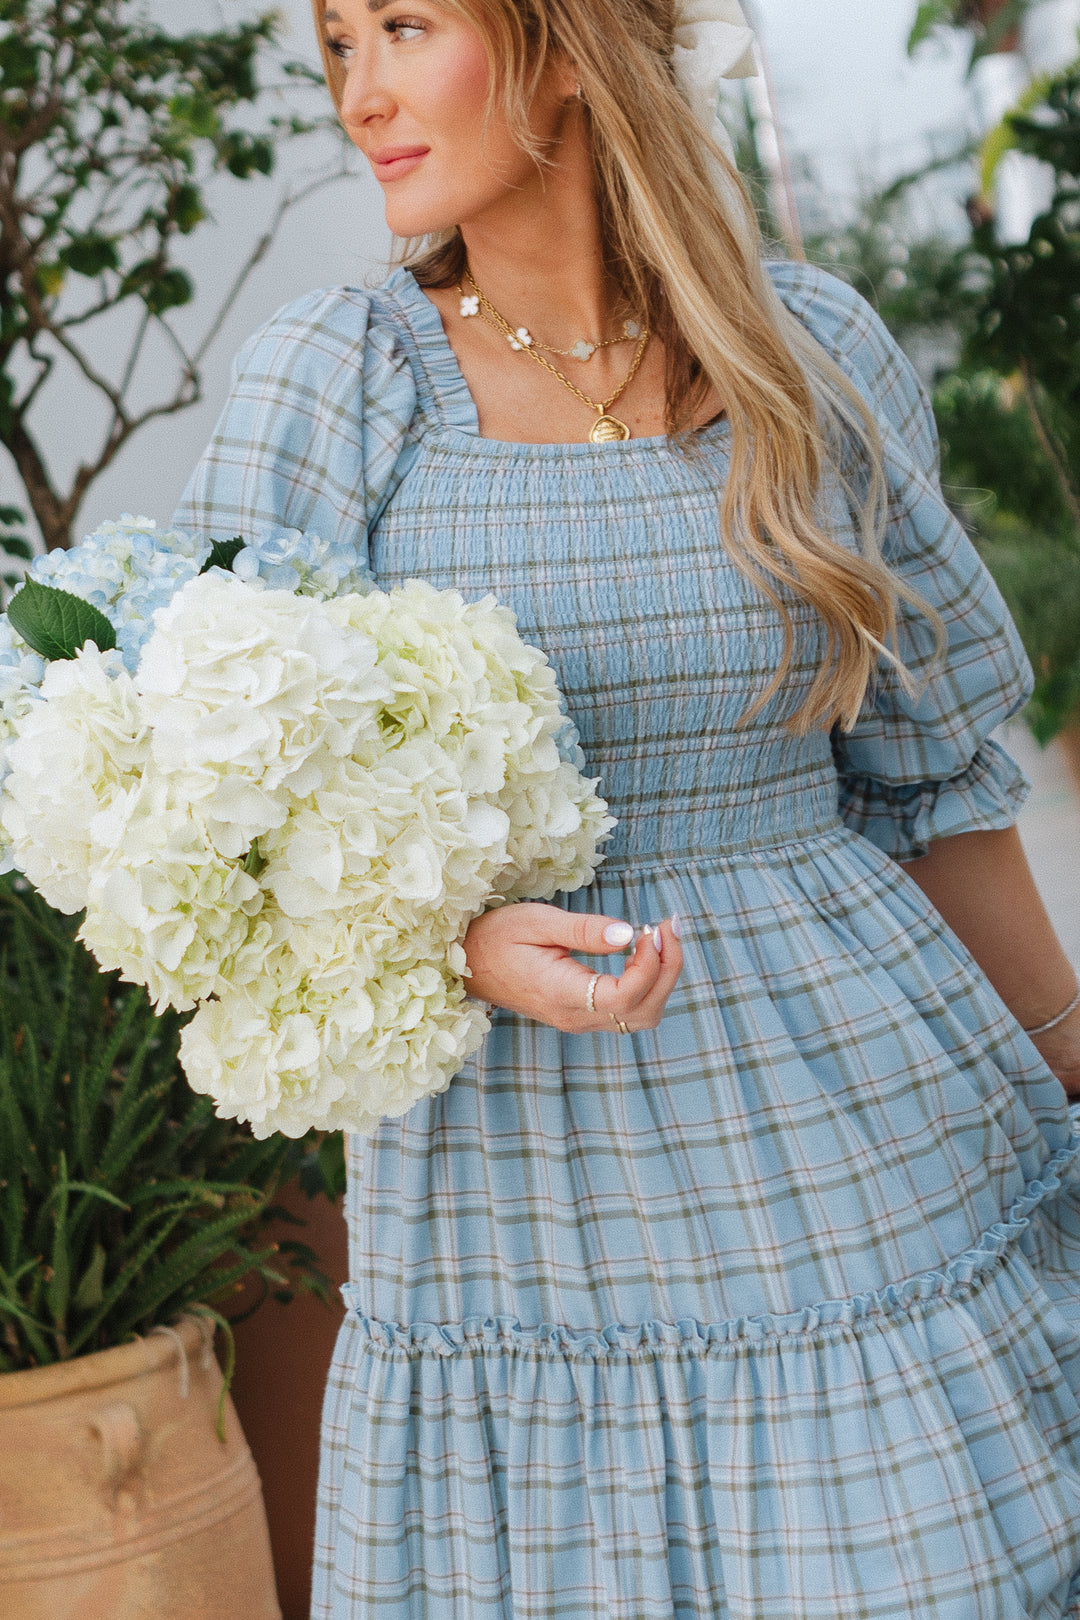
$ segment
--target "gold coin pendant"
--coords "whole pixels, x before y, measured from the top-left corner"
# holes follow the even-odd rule
[[[615,416],[608,414],[601,414],[593,424],[589,433],[589,441],[595,443],[602,443],[624,441],[631,438],[630,428]]]

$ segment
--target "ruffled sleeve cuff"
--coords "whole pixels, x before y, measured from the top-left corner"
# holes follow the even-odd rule
[[[949,780],[896,785],[867,776],[841,775],[839,811],[846,825],[896,860],[911,860],[926,854],[930,844],[937,839],[971,831],[1001,829],[1012,826],[1030,791],[1030,782],[1010,756],[993,741],[984,742],[965,771]]]

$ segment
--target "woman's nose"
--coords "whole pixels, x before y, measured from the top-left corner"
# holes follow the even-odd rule
[[[366,60],[358,53],[350,63],[341,102],[340,116],[347,133],[360,145],[363,132],[373,119],[384,119],[392,113],[395,103],[389,88],[382,80],[376,60]]]

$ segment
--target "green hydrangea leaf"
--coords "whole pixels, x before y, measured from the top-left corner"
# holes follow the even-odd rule
[[[94,605],[68,592],[29,579],[21,590],[14,595],[7,610],[11,626],[33,650],[48,660],[72,659],[87,642],[94,642],[103,652],[116,648],[116,635],[112,624]]]
[[[226,542],[218,540],[213,541],[209,556],[203,566],[201,572],[205,572],[214,567],[220,568],[226,571],[231,571],[233,562],[240,551],[244,548],[245,542],[240,536]]]

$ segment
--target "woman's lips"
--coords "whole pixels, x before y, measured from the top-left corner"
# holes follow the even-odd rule
[[[370,161],[377,179],[383,181],[399,179],[412,172],[428,153],[430,149],[425,147],[387,148],[370,154]]]

